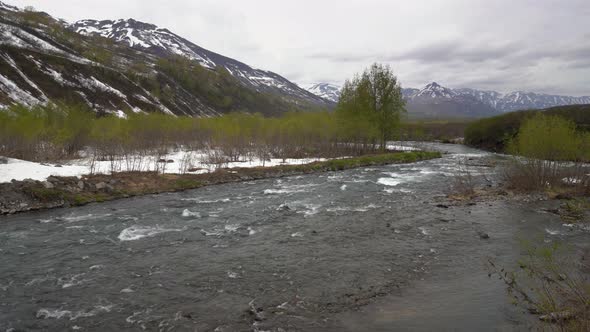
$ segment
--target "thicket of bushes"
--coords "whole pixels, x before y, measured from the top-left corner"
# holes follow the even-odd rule
[[[219,117],[209,118],[177,117],[157,113],[129,115],[127,119],[110,116],[99,117],[83,105],[61,105],[39,106],[30,109],[19,105],[0,112],[0,155],[28,160],[43,161],[77,158],[82,153],[94,160],[123,160],[130,165],[139,165],[143,160],[129,160],[133,158],[150,157],[159,158],[178,148],[207,151],[209,162],[217,164],[252,159],[320,157],[351,156],[366,154],[378,148],[376,142],[378,138],[374,131],[356,132],[352,136],[340,126],[341,120],[337,113],[323,112],[293,112],[277,118],[268,118],[259,114],[233,113]]]
[[[465,131],[465,143],[472,146],[497,152],[505,152],[507,145],[517,135],[522,124],[528,119],[541,112],[547,115],[555,115],[573,121],[579,131],[590,131],[590,105],[572,105],[570,106],[561,106],[539,111],[523,111],[507,113],[499,116],[483,119],[475,121],[468,126]]]
[[[565,186],[576,187],[586,191],[590,191],[590,168],[588,164],[590,160],[590,132],[578,130],[574,122],[560,116],[538,113],[524,121],[516,136],[508,142],[506,151],[516,156],[515,161],[507,173],[507,178],[514,187],[525,189],[536,189],[557,188]]]

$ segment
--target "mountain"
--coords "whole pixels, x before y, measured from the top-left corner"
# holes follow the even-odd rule
[[[467,94],[460,94],[449,88],[444,87],[434,82],[432,82],[421,89],[416,91],[405,98],[407,102],[406,107],[410,116],[415,117],[427,118],[446,117],[468,118],[494,116],[498,114],[497,110],[474,97]]]
[[[45,13],[17,9],[0,2],[0,109],[16,103],[30,106],[57,101],[84,104],[98,112],[123,115],[135,112],[161,112],[178,115],[201,116],[212,116],[233,111],[259,112],[268,115],[274,115],[293,110],[310,110],[333,106],[331,102],[314,95],[275,73],[253,68],[243,63],[204,49],[166,30],[153,25],[132,20],[106,21],[82,21],[70,25]]]
[[[278,94],[292,98],[294,102],[301,100],[320,105],[328,105],[325,100],[319,98],[314,94],[310,93],[276,73],[253,68],[241,62],[207,50],[179,36],[164,28],[160,28],[155,25],[137,21],[133,19],[121,20],[80,20],[69,26],[73,30],[81,34],[89,36],[99,36],[111,39],[120,43],[124,43],[133,48],[141,50],[160,56],[178,55],[197,61],[205,68],[214,69],[222,66],[233,76],[245,85],[258,91]]]
[[[551,107],[560,106],[571,105],[590,104],[590,96],[576,97],[555,95],[541,94],[529,92],[512,92],[505,95],[498,101],[498,109],[504,112],[526,109],[543,109]]]
[[[445,116],[474,117],[480,117],[491,116],[506,112],[531,109],[543,109],[556,106],[590,104],[590,96],[578,97],[552,95],[518,91],[505,94],[493,91],[488,91],[466,88],[453,89],[442,86],[436,82],[432,82],[421,89],[409,88],[402,88],[402,93],[407,102],[407,108],[411,116],[418,117],[441,117]],[[315,90],[308,90],[315,93]]]
[[[337,103],[340,97],[341,88],[340,86],[328,83],[314,83],[310,84],[304,85],[302,87],[313,94],[335,103]]]

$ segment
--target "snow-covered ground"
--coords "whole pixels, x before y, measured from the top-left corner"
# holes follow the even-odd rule
[[[160,157],[168,162],[160,162],[153,156],[148,156],[141,158],[134,156],[120,159],[113,163],[109,161],[97,161],[93,164],[89,158],[64,161],[58,164],[48,163],[40,163],[8,158],[8,164],[0,164],[0,183],[28,179],[43,181],[50,176],[80,176],[93,173],[97,174],[110,174],[112,170],[116,172],[135,171],[157,171],[169,174],[177,174],[181,173],[196,174],[211,172],[215,170],[218,166],[206,162],[207,154],[203,151],[191,151],[179,150]],[[297,165],[326,160],[325,158],[283,159],[274,158],[264,161],[256,158],[239,162],[230,162],[222,164],[222,168],[246,168],[263,166],[267,167],[281,165]],[[388,143],[388,149],[403,151],[419,150],[417,148],[401,144],[397,142]],[[191,173],[187,170],[195,170]]]
[[[32,179],[42,181],[51,176],[79,176],[89,174],[93,165],[94,173],[110,174],[112,169],[110,161],[95,161],[94,166],[88,158],[66,161],[59,164],[40,163],[8,158],[8,164],[0,164],[0,183],[16,180]],[[141,158],[136,157],[125,159],[115,162],[114,170],[120,172],[127,171],[153,171],[157,169],[169,174],[186,173],[192,174],[207,173],[215,170],[216,166],[205,163],[206,154],[199,152],[176,151],[161,158],[173,162],[160,163],[152,156]],[[224,163],[222,167],[232,168],[239,167],[247,168],[251,167],[305,164],[326,159],[320,158],[309,158],[305,159],[286,159],[283,163],[283,159],[273,159],[262,162],[262,160],[256,159],[239,162]],[[194,172],[187,171],[194,168]]]

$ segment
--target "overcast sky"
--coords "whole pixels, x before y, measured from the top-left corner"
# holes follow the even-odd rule
[[[424,0],[420,1],[368,0],[309,0],[289,1],[267,0],[169,0],[165,1],[135,0],[2,0],[6,3],[22,7],[29,5],[71,22],[86,18],[105,19],[132,18],[165,27],[203,47],[260,68],[274,71],[298,83],[323,82],[339,83],[374,62],[390,64],[405,87],[420,87],[432,81],[451,87],[469,87],[504,92],[518,90],[575,95],[590,95],[590,0]]]

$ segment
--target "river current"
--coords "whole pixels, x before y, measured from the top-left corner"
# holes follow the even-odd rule
[[[588,243],[590,233],[563,226],[558,216],[543,211],[539,204],[502,200],[449,206],[444,202],[456,175],[468,169],[480,184],[496,185],[499,170],[479,164],[478,160],[501,157],[461,146],[436,144],[429,146],[446,152],[443,158],[411,164],[361,168],[353,170],[212,186],[178,193],[154,195],[80,207],[0,217],[0,331],[120,331],[330,331],[453,330],[465,331],[528,330],[533,322],[509,303],[503,283],[488,277],[485,262],[488,257],[509,266],[518,260],[521,239],[537,237],[546,242],[565,240],[575,243]]]

